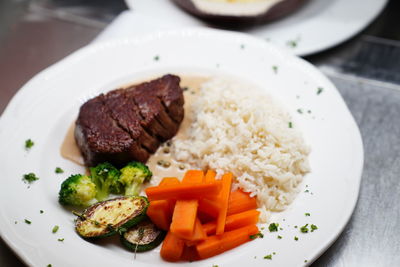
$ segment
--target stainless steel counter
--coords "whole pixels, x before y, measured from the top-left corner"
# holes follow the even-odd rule
[[[398,229],[400,218],[400,90],[400,36],[398,15],[400,11],[400,2],[392,1],[379,19],[360,35],[338,47],[306,59],[317,65],[336,85],[350,109],[360,128],[363,138],[365,153],[365,163],[359,200],[351,220],[338,239],[312,266],[400,266],[400,233]],[[41,0],[37,1],[19,0],[0,1],[0,91],[0,113],[17,90],[36,73],[79,48],[87,44],[120,12],[125,8],[123,1],[68,0]],[[0,239],[0,266],[23,266],[23,264]]]

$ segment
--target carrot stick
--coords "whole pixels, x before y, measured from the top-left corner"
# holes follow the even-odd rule
[[[182,180],[182,183],[187,184],[197,184],[202,183],[204,175],[203,171],[199,170],[188,170],[185,174]]]
[[[183,253],[184,247],[184,241],[176,236],[170,232],[168,232],[163,242],[160,253],[162,258],[167,261],[172,261],[172,262],[180,260]]]
[[[179,237],[187,239],[193,235],[195,223],[197,217],[198,199],[190,199],[188,200],[177,200],[174,210],[170,227],[171,232],[175,234]],[[197,184],[202,182],[204,174],[202,171],[191,170],[191,171],[186,172],[181,184],[188,184],[192,185]]]
[[[199,243],[196,247],[199,257],[202,259],[208,258],[219,254],[238,246],[246,242],[251,240],[249,235],[253,235],[259,232],[259,231],[256,225],[250,225],[235,230],[226,232],[219,236],[213,236],[209,237],[205,240]]]
[[[209,170],[207,170],[205,177],[205,182],[211,182],[215,181],[215,177],[216,175],[215,171]]]
[[[248,210],[257,208],[257,202],[255,197],[249,197],[251,196],[247,193],[246,193],[241,190],[236,190],[232,192],[231,193],[229,197],[228,209],[227,214],[229,215],[242,212]]]
[[[211,217],[216,218],[217,218],[219,213],[220,207],[219,202],[217,201],[203,198],[199,200],[199,205],[198,209],[200,213],[201,212]]]
[[[214,182],[208,182],[196,184],[184,184],[174,185],[149,187],[145,189],[147,196],[150,201],[156,200],[167,199],[200,199],[209,196],[213,196],[219,193],[222,186],[220,181],[216,181]]]
[[[199,219],[197,217],[195,223],[195,224],[193,232],[190,236],[186,237],[185,236],[185,240],[190,241],[194,241],[194,242],[198,241],[202,241],[202,240],[206,239],[207,236]]]
[[[224,174],[221,180],[222,180],[222,188],[220,194],[220,207],[221,207],[218,215],[217,222],[216,235],[220,235],[224,233],[225,223],[227,213],[229,197],[231,188],[232,180],[233,175],[231,173],[228,173]]]
[[[225,230],[227,231],[231,231],[244,226],[249,225],[255,224],[258,222],[259,214],[260,212],[254,209],[253,210],[249,210],[244,212],[231,215],[230,215],[226,217]],[[216,221],[212,221],[203,225],[203,228],[205,232],[209,235],[215,234],[216,229],[217,227],[217,223]]]
[[[171,222],[173,209],[174,205],[174,200],[158,200],[156,201],[151,201],[147,210],[147,215],[155,225],[159,228],[164,230],[168,230]],[[160,182],[160,186],[179,184],[181,182],[176,178],[172,177],[170,178],[165,178]]]

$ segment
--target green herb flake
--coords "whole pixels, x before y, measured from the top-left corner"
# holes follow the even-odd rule
[[[289,128],[293,128],[293,123],[291,122],[289,122],[288,125]]]
[[[291,40],[287,41],[286,45],[287,43],[287,47],[288,46],[291,48],[296,48],[298,44],[298,40]]]
[[[308,193],[309,193],[309,190],[308,189],[303,192]]]
[[[155,55],[157,56],[154,56],[153,60],[155,61],[159,61],[160,60],[160,56],[159,55]]]
[[[300,231],[303,233],[308,233],[309,229],[307,228],[308,226],[308,224],[305,225],[300,228]]]
[[[264,230],[265,228],[266,227],[261,227],[261,230]]]
[[[282,226],[281,228],[280,226],[279,230],[283,230]]]
[[[299,240],[297,236],[295,236],[294,239],[296,241],[298,241]]]
[[[264,259],[272,260],[272,255],[270,254],[265,256],[264,255]]]
[[[276,252],[271,253],[274,255],[276,255]]]
[[[245,49],[245,45],[243,44],[241,44],[240,47],[241,49]]]
[[[317,95],[321,94],[322,93],[324,89],[322,87],[318,87],[317,91]]]
[[[47,267],[52,267],[52,264],[48,264]]]
[[[214,265],[211,267],[220,267],[218,265]]]
[[[254,239],[259,238],[263,238],[264,236],[260,231],[259,233],[252,235],[249,236],[249,238],[253,240]]]
[[[295,224],[294,228],[298,228],[297,224],[296,226]]]
[[[270,232],[277,232],[278,230],[279,224],[277,223],[271,223],[268,228]]]
[[[27,224],[31,224],[32,222],[30,220],[26,219],[24,219],[24,222]]]
[[[311,224],[310,228],[311,226],[311,232],[312,232],[318,229],[318,227],[316,225],[312,224]]]
[[[62,242],[66,239],[62,238],[56,239],[60,242]]]
[[[308,261],[309,260],[304,260],[304,263],[307,263]]]
[[[19,222],[16,221],[13,223],[17,224]]]
[[[29,150],[30,149],[34,146],[34,142],[30,139],[27,139],[25,142],[25,149]]]
[[[310,213],[305,213],[305,216],[311,216]]]
[[[45,212],[42,210],[40,210],[40,214],[43,214]]]
[[[59,174],[64,173],[64,170],[59,167],[56,167],[55,172],[55,173]]]
[[[308,110],[307,113],[310,114],[311,114],[311,110]]]
[[[278,72],[278,66],[274,65],[273,67],[272,65],[272,69],[276,75]]]
[[[23,177],[23,181],[27,183],[31,183],[39,179],[34,173],[27,173],[29,174],[24,174]]]
[[[55,225],[52,230],[52,233],[56,233],[59,229],[59,226],[57,225]]]
[[[299,114],[303,114],[303,110],[299,108],[298,110],[297,108],[297,111]]]
[[[277,237],[278,239],[282,239],[282,236],[278,235]]]

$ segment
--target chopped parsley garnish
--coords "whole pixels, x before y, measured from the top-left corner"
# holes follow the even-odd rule
[[[305,263],[309,262],[307,261],[309,260],[304,260]]]
[[[45,212],[42,210],[40,210],[40,214],[43,214]]]
[[[211,267],[220,267],[218,265],[214,265]]]
[[[282,226],[281,228],[280,226],[279,230],[283,230]]]
[[[278,239],[282,239],[282,236],[278,235],[277,237]]]
[[[26,182],[31,183],[39,179],[34,173],[27,173],[29,174],[24,174],[23,176],[23,180]]]
[[[292,122],[289,122],[288,125],[289,128],[293,128],[293,126]]]
[[[276,75],[278,72],[278,66],[274,65],[273,67],[272,65],[272,69]]]
[[[188,91],[190,89],[187,87],[183,87],[182,90],[184,91]]]
[[[310,216],[310,213],[305,213],[305,216]]]
[[[55,173],[60,174],[60,173],[64,173],[64,170],[59,167],[56,167],[55,172]]]
[[[318,227],[316,225],[312,224],[311,224],[310,228],[311,226],[311,232],[312,232],[318,229]]]
[[[299,114],[303,114],[303,110],[299,108],[298,110],[297,108],[297,111]]]
[[[52,264],[48,264],[47,267],[52,267]]]
[[[261,230],[264,230],[265,228],[266,227],[261,227]]]
[[[159,55],[155,55],[157,56],[154,56],[153,60],[155,61],[159,61],[160,59]]]
[[[296,241],[298,241],[299,240],[297,236],[295,236],[294,239]]]
[[[13,223],[17,224],[19,222],[16,221]]]
[[[307,113],[311,114],[311,110],[308,110]]]
[[[64,238],[63,238],[56,239],[60,242],[63,242],[64,240]]]
[[[271,253],[274,255],[276,255],[276,252]]]
[[[27,224],[31,224],[32,222],[30,220],[26,219],[24,219],[24,222]]]
[[[57,225],[55,225],[52,230],[52,233],[56,233],[59,229],[59,226]]]
[[[308,189],[303,192],[309,193],[308,192],[310,191]]]
[[[288,46],[292,48],[293,48],[297,47],[298,43],[298,41],[296,40],[289,40],[287,43]]]
[[[307,228],[308,226],[308,224],[305,225],[300,228],[300,231],[303,233],[308,233],[309,229]]]
[[[318,87],[317,91],[317,95],[321,94],[323,92],[323,88],[322,87]]]
[[[265,256],[264,255],[264,259],[272,260],[270,259],[272,259],[272,255],[270,254]]]
[[[295,224],[294,228],[298,228],[297,224],[296,226]]]
[[[240,48],[243,49],[245,48],[245,45],[243,44],[241,44]]]
[[[278,230],[279,224],[277,223],[271,223],[268,228],[270,232],[277,232]]]
[[[257,237],[262,238],[265,236],[260,232],[259,233],[252,235],[249,236],[249,238],[253,240],[254,239],[259,238]]]
[[[27,139],[25,142],[25,148],[28,150],[34,146],[34,142],[30,139]]]

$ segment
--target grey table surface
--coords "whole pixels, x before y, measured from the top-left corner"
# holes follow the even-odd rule
[[[312,266],[400,266],[400,177],[400,74],[400,42],[386,40],[389,39],[400,40],[400,31],[386,25],[400,26],[398,15],[400,10],[398,1],[390,1],[389,6],[376,22],[359,36],[332,50],[305,59],[317,65],[336,85],[352,113],[360,129],[364,144],[365,162],[360,193],[356,208],[346,228],[336,241]],[[14,93],[36,73],[90,42],[124,7],[123,1],[101,1],[77,0],[73,1],[51,0],[30,1],[26,0],[0,1],[0,91],[0,114]],[[0,266],[24,266],[24,265],[0,238]]]

